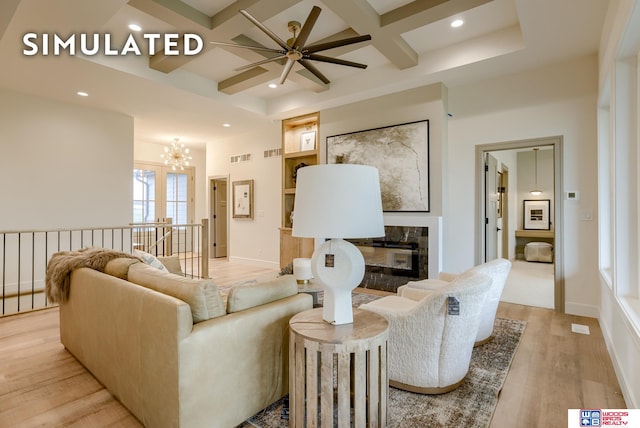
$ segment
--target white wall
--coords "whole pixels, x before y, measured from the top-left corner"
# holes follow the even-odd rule
[[[0,204],[0,230],[9,230],[121,226],[129,223],[132,209],[132,196],[131,173],[133,162],[133,119],[121,114],[83,107],[16,92],[0,89]]]
[[[599,320],[628,409],[640,407],[640,315],[640,285],[638,281],[638,209],[640,202],[637,177],[638,165],[638,111],[639,105],[637,59],[640,36],[637,31],[640,26],[640,0],[621,0],[610,4],[601,42],[599,76],[600,91],[599,142],[602,156],[599,174],[602,190],[600,211],[604,214],[600,225],[603,257],[600,261],[600,286],[601,304]],[[613,151],[610,160],[607,153]],[[633,63],[632,70],[627,69]]]
[[[456,272],[463,271],[474,264],[475,220],[475,145],[506,142],[562,135],[564,147],[564,168],[562,175],[565,190],[580,191],[581,200],[564,203],[564,264],[567,312],[597,317],[599,302],[599,288],[597,282],[597,229],[595,221],[580,221],[580,211],[591,211],[596,221],[596,160],[597,57],[590,56],[513,75],[469,85],[449,88],[449,110],[454,116],[449,122],[448,161],[447,176],[450,197],[444,221],[444,270]]]
[[[199,224],[203,218],[208,218],[207,193],[206,166],[206,148],[198,148],[190,146],[190,155],[193,157],[189,165],[195,167],[195,205],[194,222]],[[134,146],[134,161],[139,161],[155,163],[162,163],[160,156],[164,151],[164,147],[170,145],[170,141],[165,144],[158,144],[145,142],[135,141]]]
[[[279,268],[279,235],[281,204],[281,178],[282,160],[280,156],[264,158],[264,150],[272,149],[281,147],[281,123],[277,121],[261,127],[257,124],[247,124],[248,133],[235,139],[207,143],[207,177],[229,176],[229,198],[232,194],[232,182],[240,180],[254,179],[254,219],[232,219],[232,207],[229,203],[229,239],[228,256],[230,260],[252,263],[274,268]],[[230,156],[251,153],[252,161],[230,164]]]

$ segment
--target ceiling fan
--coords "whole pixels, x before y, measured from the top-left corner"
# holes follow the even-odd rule
[[[298,21],[290,21],[288,25],[289,31],[293,32],[293,37],[286,42],[265,26],[245,10],[239,12],[279,45],[281,49],[273,49],[260,46],[253,46],[222,42],[209,42],[218,45],[242,48],[268,52],[278,55],[235,69],[235,71],[240,71],[258,66],[267,63],[286,59],[286,63],[280,78],[280,85],[285,82],[295,62],[299,63],[325,84],[331,83],[310,61],[318,61],[365,69],[368,65],[316,54],[325,50],[371,40],[371,35],[357,36],[330,42],[304,46],[322,9],[314,5],[303,26]]]

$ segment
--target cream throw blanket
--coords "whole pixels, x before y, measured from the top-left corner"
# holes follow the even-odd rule
[[[45,282],[45,289],[47,298],[50,303],[60,303],[65,302],[68,297],[70,282],[70,277],[73,270],[82,267],[91,268],[103,272],[108,262],[117,258],[133,258],[142,261],[140,258],[127,253],[101,248],[85,248],[77,251],[64,251],[53,254],[49,261],[47,268]]]

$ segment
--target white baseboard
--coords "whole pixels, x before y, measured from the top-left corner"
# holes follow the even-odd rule
[[[593,318],[599,318],[600,314],[600,309],[598,306],[588,305],[580,303],[565,302],[565,313],[572,315],[583,316]]]
[[[279,263],[277,262],[254,259],[240,257],[230,256],[229,261],[252,265],[272,269],[279,269],[280,267]]]

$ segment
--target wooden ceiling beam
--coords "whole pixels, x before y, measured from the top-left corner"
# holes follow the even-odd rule
[[[194,33],[193,24],[197,24],[202,29],[198,32],[204,42],[203,53],[213,48],[209,41],[220,40],[229,40],[236,36],[253,28],[252,24],[239,13],[239,9],[245,9],[261,19],[266,19],[279,13],[300,2],[300,0],[285,0],[271,1],[249,0],[238,0],[214,15],[210,17],[195,9],[179,0],[130,0],[129,5],[170,24],[180,33],[189,32]],[[150,68],[167,73],[183,66],[196,58],[192,56],[166,56],[164,52],[160,51],[151,58],[149,64]]]

